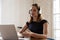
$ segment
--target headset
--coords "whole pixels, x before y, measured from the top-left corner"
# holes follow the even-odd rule
[[[32,18],[32,9],[31,10],[30,8],[29,13]],[[38,9],[38,14],[41,14],[39,13],[40,9]]]

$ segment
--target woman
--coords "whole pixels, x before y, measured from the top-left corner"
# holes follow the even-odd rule
[[[30,11],[32,12],[30,13],[31,17],[30,15],[31,18],[29,22],[27,22],[23,29],[20,31],[21,34],[26,37],[30,37],[31,39],[32,40],[43,40],[44,39],[45,40],[47,37],[47,27],[48,23],[47,20],[45,20],[41,18],[41,14],[39,14],[40,8],[38,5],[39,4],[32,4],[32,9]],[[28,31],[25,30],[28,29]]]

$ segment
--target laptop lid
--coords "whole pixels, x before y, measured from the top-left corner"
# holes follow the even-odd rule
[[[15,29],[15,26],[13,25],[0,25],[0,30],[3,40],[18,40],[17,33]]]

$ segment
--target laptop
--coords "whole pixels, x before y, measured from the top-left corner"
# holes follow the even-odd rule
[[[0,25],[0,32],[3,39],[4,40],[18,40],[17,31],[16,33],[15,26],[13,25]]]

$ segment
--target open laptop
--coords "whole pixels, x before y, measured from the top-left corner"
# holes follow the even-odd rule
[[[16,33],[15,26],[13,25],[0,25],[0,32],[3,39],[4,40],[18,40],[17,31]]]

